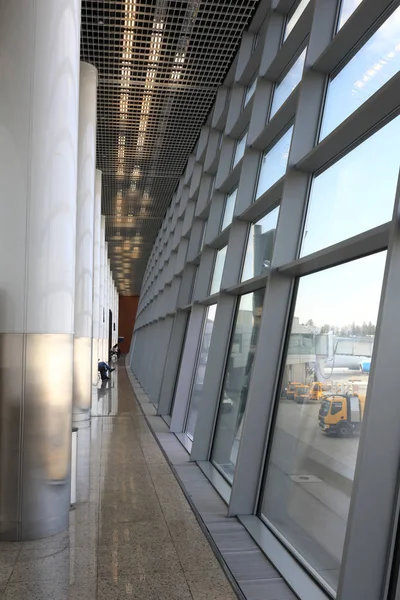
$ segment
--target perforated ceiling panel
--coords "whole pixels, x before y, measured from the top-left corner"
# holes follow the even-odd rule
[[[102,212],[106,215],[106,234],[114,277],[122,295],[139,294],[146,263],[164,215],[215,96],[218,86],[222,83],[240,41],[241,35],[259,0],[194,0],[178,1],[156,0],[126,0],[122,2],[95,0],[82,0],[81,59],[97,66],[99,74],[97,148],[97,165],[103,174]]]

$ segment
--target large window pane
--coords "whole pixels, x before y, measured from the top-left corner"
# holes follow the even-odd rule
[[[302,77],[306,53],[306,49],[305,48],[288,72],[276,87],[273,95],[273,99],[271,109],[270,117],[271,119],[284,103],[300,82]]]
[[[177,368],[176,375],[174,385],[174,390],[173,392],[171,406],[168,414],[172,416],[175,403],[175,398],[178,382],[180,377],[180,373],[182,364],[182,360],[184,353],[184,349],[186,344],[188,329],[188,325],[190,318],[190,310],[185,317],[185,328],[183,340],[180,352],[179,359],[178,370]]]
[[[332,80],[329,84],[324,110],[320,136],[321,141],[397,73],[400,67],[400,6],[382,25],[347,64]]]
[[[236,144],[233,162],[232,168],[234,168],[243,157],[245,151],[247,136],[247,131],[242,137],[242,138],[238,140]]]
[[[210,291],[210,295],[219,292],[221,285],[222,277],[224,266],[226,254],[227,246],[226,246],[217,251],[212,281]]]
[[[247,86],[245,94],[244,103],[244,107],[245,107],[254,94],[256,87],[257,80],[255,77],[252,82]]]
[[[224,230],[227,226],[231,224],[233,217],[237,193],[237,188],[227,196],[225,204],[221,230]]]
[[[220,404],[212,452],[212,461],[219,468],[229,481],[233,481],[234,473],[242,430],[243,418],[245,410],[253,361],[257,345],[264,298],[264,289],[248,294],[241,297],[233,330],[224,384]]]
[[[400,163],[397,147],[400,134],[400,116],[392,121],[320,175],[315,178],[312,185],[301,254],[303,256],[334,244],[391,220]]]
[[[264,153],[261,164],[256,193],[256,200],[285,174],[293,130],[293,126],[275,143],[275,145]]]
[[[339,18],[338,23],[337,30],[340,30],[353,13],[358,7],[361,4],[362,0],[342,0]]]
[[[266,477],[261,511],[263,517],[282,539],[295,549],[308,568],[332,590],[336,590],[346,530],[369,374],[386,254],[384,252],[301,278],[298,289],[288,348],[284,365],[283,380]]]
[[[294,11],[288,19],[285,29],[284,38],[284,42],[294,28],[301,16],[308,4],[309,4],[310,0],[300,0],[300,1]]]
[[[279,206],[257,221],[251,225],[241,280],[244,281],[261,275],[268,271],[271,264],[276,230],[279,211]]]
[[[199,252],[201,252],[202,251],[204,246],[206,233],[207,225],[207,221],[204,221],[203,225],[201,238],[199,248]]]
[[[212,332],[214,324],[217,305],[211,305],[206,310],[198,356],[194,376],[186,423],[185,431],[189,438],[193,440],[196,422],[202,394],[205,373],[207,364]]]

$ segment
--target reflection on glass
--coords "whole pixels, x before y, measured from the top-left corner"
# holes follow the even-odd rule
[[[199,249],[199,252],[201,252],[204,246],[205,238],[206,235],[207,221],[204,221],[203,226],[202,232]]]
[[[338,22],[337,31],[340,30],[350,17],[352,14],[358,7],[361,4],[362,0],[342,0],[339,18]]]
[[[284,541],[291,545],[314,575],[331,590],[336,591],[346,529],[368,381],[386,254],[383,252],[304,277],[300,279],[283,374],[283,379],[261,510],[262,516]]]
[[[254,94],[256,88],[256,84],[257,80],[255,77],[252,82],[247,86],[244,101],[244,108]]]
[[[329,82],[320,135],[320,141],[324,138],[349,116],[398,72],[400,67],[400,6],[382,25],[337,75]]]
[[[258,44],[260,35],[259,32],[258,32],[254,34],[253,40],[252,49],[251,53],[253,54]]]
[[[276,87],[274,92],[270,115],[270,119],[271,119],[287,99],[300,82],[302,77],[306,53],[306,49],[305,48],[285,76]]]
[[[263,155],[258,181],[256,195],[256,200],[285,174],[293,130],[293,126],[268,150]]]
[[[231,224],[233,217],[237,193],[237,188],[227,196],[225,205],[223,218],[221,230],[224,230],[227,226]]]
[[[276,230],[279,211],[279,207],[278,206],[258,221],[251,225],[242,274],[241,282],[261,275],[265,273],[270,269],[272,258]]]
[[[217,305],[211,305],[206,310],[198,356],[194,376],[186,423],[185,432],[192,441],[193,439],[195,428],[202,392],[209,351],[212,332],[214,324]]]
[[[242,296],[240,302],[234,325],[226,371],[224,385],[220,402],[212,452],[212,461],[232,483],[240,441],[253,361],[257,345],[262,314],[264,295],[264,289]]]
[[[217,251],[213,275],[210,292],[210,295],[219,292],[221,284],[226,254],[227,246],[226,246]]]
[[[237,141],[236,145],[234,157],[232,168],[234,168],[243,157],[245,150],[246,143],[247,137],[247,132]]]
[[[313,180],[301,253],[304,256],[380,225],[391,220],[397,183],[400,161],[397,150],[400,133],[400,117],[397,117]]]
[[[171,406],[168,414],[172,416],[175,403],[175,399],[178,382],[179,381],[182,364],[182,361],[184,353],[184,349],[186,344],[188,329],[188,325],[190,318],[190,312],[188,312],[185,317],[185,328],[183,341],[180,352],[178,368],[176,372],[176,377],[174,383],[174,390],[173,392]]]
[[[291,32],[294,28],[300,18],[306,7],[309,4],[310,0],[300,0],[296,8],[292,14],[289,18],[285,27],[284,40],[285,41]]]

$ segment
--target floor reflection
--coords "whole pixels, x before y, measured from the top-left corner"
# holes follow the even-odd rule
[[[91,426],[78,431],[77,504],[70,512],[69,530],[49,539],[25,543],[0,543],[0,600],[115,600],[123,598],[149,600],[232,600],[236,598],[224,574],[161,451],[153,437],[135,400],[125,369],[120,366],[106,383],[100,382],[93,390]]]
[[[108,380],[99,381],[97,385],[93,390],[92,399],[92,416],[109,416],[118,414],[118,372],[117,370],[113,372]]]

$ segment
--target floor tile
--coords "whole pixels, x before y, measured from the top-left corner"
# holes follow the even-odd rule
[[[87,578],[71,582],[67,580],[55,580],[27,583],[13,583],[8,585],[4,596],[4,600],[95,600],[97,596],[97,578]]]
[[[69,513],[69,531],[47,539],[13,545],[0,543],[0,600],[170,600],[230,600],[235,597],[225,575],[165,457],[137,405],[125,371],[121,368],[111,393],[116,415],[93,417],[91,428],[79,431],[77,503]],[[166,444],[172,460],[186,465],[178,467],[193,481],[204,478],[196,466],[196,473],[187,462],[187,454],[168,429],[163,420],[154,415],[154,406],[147,402],[143,405],[160,437]],[[201,498],[206,507],[213,498],[205,496]]]
[[[142,543],[135,541],[129,546],[102,546],[98,552],[98,573],[102,578],[116,576],[125,578],[134,573],[143,573],[143,574],[176,572],[180,570],[180,563],[178,555],[172,542],[167,541],[150,543],[146,541]]]
[[[113,580],[99,578],[98,583],[98,600],[120,600],[124,599],[143,600],[193,600],[193,597],[183,576],[180,578],[174,577],[168,580],[165,577],[165,573],[160,579],[153,575],[149,578],[146,576],[132,576],[128,578],[120,578]]]
[[[144,541],[160,543],[172,540],[169,530],[164,520],[162,519],[155,521],[132,522],[124,523],[117,523],[112,526],[100,524],[99,533],[99,546],[108,546],[112,545],[121,546],[130,546],[135,543]]]
[[[26,583],[56,580],[64,581],[71,577],[79,579],[96,575],[97,566],[96,561],[96,556],[92,553],[90,549],[81,548],[78,553],[75,553],[68,548],[63,550],[51,552],[44,557],[39,558],[35,556],[35,551],[23,551],[15,565],[9,583],[14,583],[21,582]]]

